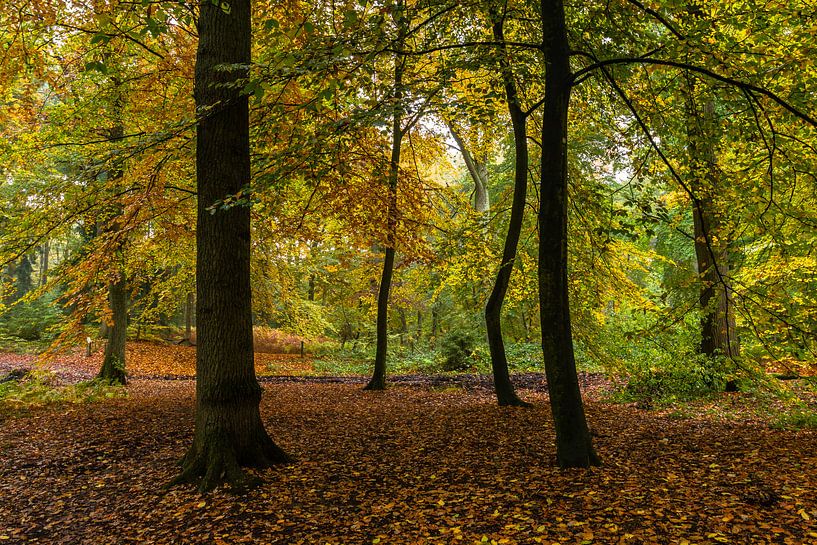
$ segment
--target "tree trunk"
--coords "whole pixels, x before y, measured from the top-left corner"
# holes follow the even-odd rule
[[[49,268],[50,241],[45,241],[43,245],[40,248],[39,280],[37,285],[41,288],[47,284]]]
[[[32,278],[33,268],[33,264],[28,254],[23,254],[20,258],[18,263],[14,267],[14,273],[16,277],[16,286],[12,301],[16,301],[24,297],[33,287]]]
[[[541,182],[538,221],[540,237],[539,246],[538,279],[542,345],[551,406],[556,434],[557,459],[560,467],[587,467],[601,463],[592,446],[578,382],[572,339],[568,295],[567,270],[567,121],[572,79],[569,64],[569,48],[566,31],[563,0],[541,0],[541,12],[543,20],[543,37],[546,77],[542,124]]]
[[[509,224],[504,245],[502,258],[493,288],[485,308],[486,327],[496,396],[499,406],[531,406],[516,395],[510,376],[501,328],[501,312],[512,272],[523,222],[524,209],[526,200],[528,165],[528,151],[526,129],[526,116],[522,110],[515,83],[506,52],[503,47],[499,60],[514,137],[515,149],[515,166],[513,199]],[[491,10],[494,39],[499,42],[504,42],[504,22],[495,11]]]
[[[465,143],[455,129],[451,122],[448,126],[451,134],[460,149],[464,161],[470,176],[474,184],[474,209],[478,212],[485,214],[490,210],[490,197],[488,191],[488,174],[486,161],[481,160],[473,156],[465,145]]]
[[[195,308],[195,294],[192,292],[188,292],[186,297],[185,310],[185,332],[182,344],[189,346],[192,345],[192,331]]]
[[[693,195],[693,218],[697,272],[701,280],[700,303],[702,309],[700,353],[710,357],[722,355],[732,358],[739,357],[739,342],[735,328],[734,308],[729,283],[728,243],[724,234],[714,197],[718,189],[718,177],[715,150],[718,140],[714,103],[710,98],[704,101],[702,109],[697,107],[694,80],[689,76],[686,99],[689,161],[692,174],[690,185]]]
[[[246,189],[250,181],[249,113],[248,99],[234,83],[247,77],[247,67],[251,61],[251,0],[231,0],[229,13],[209,0],[200,0],[199,41],[195,74],[195,96],[197,111],[204,113],[197,126],[197,178],[198,200],[197,245],[197,314],[196,412],[193,444],[182,462],[182,471],[173,483],[199,481],[199,491],[209,490],[224,482],[235,488],[243,488],[249,481],[240,466],[264,467],[291,460],[272,440],[264,428],[259,409],[262,390],[255,376],[253,346],[250,271],[250,208],[238,205],[225,209],[213,205]]]
[[[103,361],[98,378],[110,384],[117,384],[124,385],[126,381],[125,353],[127,333],[128,311],[128,301],[127,280],[120,268],[120,276],[108,283],[108,297],[112,321],[108,326],[106,322],[107,336]]]
[[[105,333],[106,342],[103,361],[98,378],[112,384],[126,384],[126,346],[128,319],[128,303],[127,279],[124,267],[125,261],[124,256],[125,252],[124,241],[115,241],[114,254],[111,264],[113,270],[108,281],[108,297],[112,320],[110,324],[103,320],[105,327],[100,330]],[[111,144],[120,141],[126,130],[122,119],[122,112],[124,108],[122,84],[120,78],[114,77],[110,79],[114,90],[112,106],[115,124],[109,129],[107,137]],[[96,232],[116,236],[120,226],[117,219],[122,216],[123,208],[119,203],[114,203],[109,208],[110,217],[102,228],[98,219]],[[114,187],[120,184],[123,174],[122,164],[115,162],[108,169],[109,178]]]
[[[397,217],[397,191],[400,159],[403,134],[402,126],[403,74],[405,58],[401,55],[395,53],[394,60],[393,115],[391,156],[388,175],[387,216],[387,241],[377,302],[376,341],[376,351],[373,374],[364,390],[384,390],[386,383],[386,362],[388,343],[388,304],[393,274],[396,239]],[[398,38],[395,44],[398,50],[402,49],[406,32],[406,24],[403,1],[398,0],[394,17],[398,27]]]

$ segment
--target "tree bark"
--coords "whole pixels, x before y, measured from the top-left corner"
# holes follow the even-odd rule
[[[113,270],[108,281],[108,297],[111,314],[111,324],[104,321],[105,327],[99,330],[105,333],[106,342],[103,361],[98,378],[111,384],[125,385],[126,381],[126,346],[128,319],[128,302],[127,279],[124,266],[125,242],[119,239],[115,244],[114,255],[111,264]],[[122,82],[118,77],[112,77],[111,82],[114,92],[112,107],[114,119],[113,125],[108,132],[108,140],[112,143],[120,141],[125,133],[125,128],[122,116],[124,105]],[[113,203],[109,208],[110,217],[102,229],[97,222],[97,231],[116,237],[120,226],[118,221],[124,209],[120,203]],[[109,178],[114,187],[120,184],[124,175],[122,165],[115,161],[109,168]]]
[[[33,264],[28,254],[23,254],[20,258],[18,263],[14,267],[14,273],[16,276],[16,286],[12,301],[16,301],[24,297],[33,288],[32,277],[33,269]]]
[[[250,481],[240,466],[264,467],[291,460],[269,437],[261,420],[259,406],[262,393],[254,368],[250,274],[250,209],[246,206],[238,205],[223,209],[215,204],[246,189],[250,181],[249,111],[247,98],[233,82],[246,78],[251,58],[251,0],[231,0],[228,11],[207,0],[200,0],[199,41],[195,74],[195,96],[197,111],[202,115],[197,128],[197,178],[198,200],[197,249],[197,313],[196,412],[193,444],[182,462],[182,471],[173,483],[199,481],[198,490],[207,491],[224,482],[240,490]]]
[[[694,80],[689,76],[686,95],[688,146],[691,175],[690,187],[694,196],[693,203],[693,220],[697,271],[701,282],[699,299],[702,310],[700,353],[710,357],[721,355],[736,359],[739,355],[739,341],[735,328],[734,306],[728,281],[729,273],[728,245],[715,199],[719,185],[717,168],[716,147],[718,140],[714,102],[708,98],[699,109],[696,98]]]
[[[502,48],[499,60],[514,137],[515,161],[514,188],[510,218],[499,269],[490,295],[485,308],[486,327],[496,396],[499,406],[532,406],[517,396],[510,376],[501,327],[501,311],[510,281],[522,227],[527,188],[528,161],[529,157],[526,130],[526,117],[521,107],[515,81],[508,61],[506,49]],[[504,42],[504,22],[493,8],[491,14],[494,39],[499,42]]]
[[[394,84],[392,98],[393,109],[392,130],[392,145],[388,176],[387,213],[387,241],[377,302],[376,341],[376,351],[373,374],[364,390],[384,390],[386,385],[386,362],[388,343],[388,304],[393,275],[396,240],[397,216],[397,193],[399,170],[403,133],[402,124],[403,76],[405,57],[399,54],[394,55]],[[396,46],[398,50],[402,50],[407,30],[403,0],[398,0],[394,16],[398,31]]]
[[[40,248],[39,278],[38,285],[41,288],[47,284],[49,271],[50,243],[47,239]]]
[[[195,295],[192,291],[187,293],[185,304],[185,332],[182,344],[189,346],[192,346],[192,332],[195,308]]]
[[[490,197],[488,191],[488,173],[486,161],[478,159],[469,151],[464,142],[454,127],[452,123],[448,123],[449,131],[456,142],[460,150],[470,176],[474,184],[474,209],[478,212],[485,214],[490,210]]]
[[[108,285],[108,298],[112,321],[108,326],[106,322],[107,340],[105,347],[103,362],[97,378],[111,384],[126,385],[126,369],[125,350],[126,346],[129,298],[127,288],[127,280],[123,271],[120,267],[119,277],[110,281]]]
[[[592,446],[578,382],[572,339],[568,294],[567,269],[568,250],[567,237],[567,163],[568,111],[572,80],[569,64],[569,48],[566,31],[563,0],[541,0],[541,12],[543,20],[543,44],[546,75],[545,92],[542,115],[540,206],[538,216],[539,233],[538,278],[542,345],[551,406],[556,434],[557,459],[560,467],[587,467],[601,463]]]

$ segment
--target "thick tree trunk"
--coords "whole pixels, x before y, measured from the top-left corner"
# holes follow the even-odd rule
[[[206,492],[224,482],[239,489],[249,482],[240,466],[262,467],[289,461],[289,457],[271,440],[262,423],[259,408],[262,391],[255,375],[253,347],[250,272],[250,209],[244,206],[210,209],[214,204],[245,189],[250,180],[249,127],[248,100],[233,83],[246,77],[251,58],[251,0],[231,0],[229,13],[209,0],[200,0],[199,35],[195,80],[196,110],[202,114],[197,131],[198,222],[197,227],[197,355],[196,412],[193,444],[182,462],[183,470],[174,482],[193,482],[200,478],[199,489]]]
[[[126,357],[125,353],[127,334],[129,301],[127,279],[124,267],[125,244],[120,240],[115,246],[115,250],[111,265],[113,269],[108,284],[108,297],[111,314],[111,324],[104,320],[99,331],[105,334],[106,342],[103,361],[98,378],[111,384],[126,384]],[[112,77],[111,82],[114,91],[113,106],[114,123],[108,132],[108,140],[113,143],[120,141],[125,133],[125,127],[121,117],[124,106],[122,83],[118,77]],[[96,232],[114,236],[121,227],[117,219],[122,215],[123,207],[119,204],[113,204],[108,211],[110,216],[102,227],[98,218]],[[122,165],[115,162],[108,171],[110,182],[115,186],[119,185],[124,175]]]
[[[556,434],[557,461],[561,467],[587,467],[601,463],[593,448],[585,416],[577,375],[572,340],[568,294],[567,269],[568,248],[567,239],[567,121],[572,78],[569,66],[569,49],[566,32],[563,0],[541,0],[546,78],[542,125],[541,183],[538,222],[540,232],[538,274],[542,345],[550,400]]]
[[[392,145],[388,176],[387,213],[387,241],[377,302],[376,341],[376,351],[373,374],[364,390],[384,390],[386,385],[386,363],[388,343],[388,305],[393,275],[396,240],[397,216],[397,191],[403,132],[402,126],[403,74],[405,58],[401,55],[395,53],[394,66]],[[397,49],[402,49],[406,32],[406,23],[403,2],[399,0],[394,17],[398,27]]]
[[[126,346],[129,298],[127,288],[127,281],[124,272],[120,272],[120,276],[108,283],[108,297],[111,314],[112,324],[106,325],[107,333],[107,341],[105,346],[103,362],[97,378],[111,384],[119,384],[124,385],[126,381],[126,369],[125,350]]]
[[[728,243],[724,235],[715,199],[718,189],[718,177],[715,150],[719,139],[713,101],[707,98],[700,109],[696,100],[694,80],[689,76],[686,99],[689,161],[692,174],[690,185],[693,195],[693,218],[697,272],[701,281],[700,302],[703,313],[701,321],[701,339],[700,352],[710,357],[722,355],[732,358],[739,357],[739,342],[735,327],[734,307],[728,280],[729,274]]]
[[[492,291],[485,307],[485,314],[488,342],[490,351],[495,392],[499,406],[531,406],[516,395],[510,376],[501,328],[501,311],[510,281],[522,227],[527,188],[528,160],[528,151],[526,129],[526,116],[522,110],[513,75],[504,48],[500,53],[499,65],[502,73],[508,107],[513,129],[515,148],[515,162],[514,189],[510,219],[504,245],[502,258]],[[503,21],[497,13],[491,10],[494,39],[499,42],[504,42]]]

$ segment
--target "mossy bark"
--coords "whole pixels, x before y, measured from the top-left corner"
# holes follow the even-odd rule
[[[250,183],[249,115],[248,100],[233,83],[246,77],[250,62],[250,0],[232,0],[229,12],[207,0],[200,2],[199,35],[195,81],[196,109],[202,116],[197,128],[197,174],[198,194],[196,315],[197,319],[196,418],[193,444],[182,462],[182,472],[173,482],[198,482],[199,490],[206,491],[224,483],[240,489],[250,482],[241,467],[265,467],[272,464],[288,462],[290,458],[273,442],[263,426],[259,409],[261,390],[255,375],[253,348],[250,273],[250,209],[241,203],[225,208],[218,204],[241,193]]]
[[[119,384],[124,385],[126,381],[126,347],[128,312],[128,301],[127,280],[123,272],[119,277],[109,283],[108,298],[111,312],[112,324],[107,326],[107,338],[102,366],[98,375],[99,379],[112,384]]]
[[[567,270],[568,253],[567,226],[567,168],[568,112],[572,80],[569,64],[569,48],[566,31],[563,0],[541,0],[541,11],[543,22],[543,43],[546,77],[544,102],[542,106],[541,171],[540,202],[538,220],[540,237],[539,248],[538,279],[542,345],[551,407],[556,434],[557,461],[560,467],[587,467],[601,463],[594,450],[586,420],[577,376],[569,309]]]

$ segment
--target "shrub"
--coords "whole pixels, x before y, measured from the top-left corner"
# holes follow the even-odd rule
[[[0,332],[8,336],[28,341],[49,341],[54,338],[62,316],[61,312],[52,299],[44,297],[34,301],[18,303],[0,318]]]
[[[455,329],[446,333],[442,338],[440,342],[440,353],[443,359],[443,369],[447,371],[458,371],[470,368],[475,362],[474,355],[478,341],[475,334],[470,331],[462,329]]]

